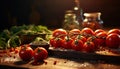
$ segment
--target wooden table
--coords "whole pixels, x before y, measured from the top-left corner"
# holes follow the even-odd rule
[[[91,61],[82,61],[76,62],[78,61],[73,61],[65,59],[57,58],[50,57],[48,58],[44,61],[48,63],[42,63],[39,65],[32,65],[31,62],[26,63],[21,61],[20,63],[20,61],[15,63],[0,63],[0,68],[9,68],[10,69],[15,68],[19,68],[28,69],[26,68],[35,69],[120,69],[120,65],[118,64],[119,65],[115,64],[103,63],[97,63],[93,61],[89,62]],[[56,65],[55,63],[56,61]]]
[[[32,62],[33,64],[33,60],[32,60],[28,62],[21,61],[21,59],[20,59],[18,54],[14,55],[16,56],[16,58],[12,57],[8,57],[0,58],[0,59],[4,59],[5,60],[1,60],[0,67],[0,68],[9,69],[7,68],[11,69],[15,68],[20,69],[120,69],[120,57],[115,57],[117,56],[113,57],[107,56],[107,57],[103,55],[98,55],[91,53],[84,53],[72,51],[71,50],[69,51],[65,51],[67,50],[61,51],[63,52],[56,50],[49,50],[49,54],[48,58],[43,61],[45,62],[41,62],[41,63],[37,65],[33,65]]]

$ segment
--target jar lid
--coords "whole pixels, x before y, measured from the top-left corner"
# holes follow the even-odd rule
[[[67,10],[69,11],[66,11],[65,18],[76,18],[76,17],[75,13],[71,10]]]
[[[101,13],[102,12],[93,12],[91,13],[84,13],[84,16],[89,17],[100,17]]]

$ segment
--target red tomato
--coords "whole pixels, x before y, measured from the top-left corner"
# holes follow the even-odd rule
[[[55,38],[51,38],[49,41],[50,45],[53,46],[54,46],[55,40]]]
[[[120,29],[112,29],[108,31],[108,34],[115,33],[116,33],[120,35]]]
[[[95,47],[93,42],[88,42],[90,41],[86,42],[85,42],[83,46],[83,51],[86,52],[94,52],[95,51]]]
[[[107,33],[105,32],[99,32],[101,33],[97,33],[96,36],[98,38],[106,38],[107,37]]]
[[[100,46],[101,40],[100,40],[96,37],[94,36],[92,36],[88,38],[87,41],[92,42],[94,43],[95,49],[98,49]]]
[[[96,33],[97,41],[97,45],[100,46],[106,46],[106,41],[107,33],[105,32],[101,32],[97,34]]]
[[[62,47],[61,43],[62,45],[62,40],[64,39],[58,38],[53,38],[51,39],[50,40],[50,45],[56,48],[61,47]]]
[[[35,62],[42,61],[48,57],[48,53],[46,49],[42,47],[37,47],[34,51],[34,60]]]
[[[83,42],[80,40],[74,40],[72,43],[72,49],[77,51],[81,51],[83,48]]]
[[[89,37],[94,35],[94,31],[90,28],[84,28],[81,30],[81,34],[86,37]]]
[[[106,41],[107,33],[105,32],[99,32],[101,33],[97,33],[96,36],[89,37],[87,40],[88,41],[92,41],[94,43],[95,47],[95,48],[99,48],[101,46],[106,46]]]
[[[113,33],[109,34],[106,38],[106,46],[112,48],[118,48],[120,45],[120,35],[115,33]]]
[[[62,47],[66,49],[71,49],[72,48],[71,44],[72,46],[73,39],[72,39],[68,37],[66,39],[62,40]]]
[[[52,36],[55,37],[65,38],[66,34],[67,36],[67,31],[63,29],[57,29],[53,31]]]
[[[77,39],[80,39],[84,44],[87,40],[86,37],[79,35],[78,35]]]
[[[78,35],[81,33],[79,29],[74,29],[69,31],[69,36],[73,39],[75,39],[77,36]]]
[[[106,32],[102,29],[98,29],[96,30],[95,30],[94,34],[95,32],[95,35],[101,32]]]
[[[33,50],[30,46],[26,45],[28,46],[25,45],[23,46],[21,46],[21,48],[19,52],[19,55],[22,60],[27,61],[31,60],[31,59],[33,56],[34,51]]]

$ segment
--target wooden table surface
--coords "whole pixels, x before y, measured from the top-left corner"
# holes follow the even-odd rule
[[[30,64],[33,62],[29,62],[27,63],[20,61],[22,62],[18,61],[20,62],[10,63],[0,63],[0,67],[2,68],[2,67],[11,69],[14,68],[19,68],[28,69],[26,68],[35,69],[120,69],[120,65],[118,64],[119,65],[115,64],[101,63],[97,63],[93,61],[89,62],[87,61],[83,61],[79,62],[81,61],[78,62],[65,59],[56,58],[50,57],[48,58],[44,61],[48,63],[42,63],[39,65],[34,65]],[[56,61],[56,65],[55,63]]]
[[[79,53],[79,52],[77,53],[73,51],[74,52],[67,51],[61,52],[56,50],[51,52],[53,53],[49,55],[47,59],[44,60],[44,62],[40,62],[40,64],[36,65],[31,64],[33,63],[33,60],[32,60],[28,62],[21,61],[21,59],[20,59],[18,54],[14,56],[16,56],[16,58],[12,57],[4,57],[2,58],[1,56],[0,61],[0,68],[9,69],[13,69],[15,68],[20,69],[24,68],[22,69],[120,69],[120,59],[119,61],[120,57],[119,56],[117,57],[113,57],[109,58],[105,56],[97,55],[98,56],[90,54]],[[103,61],[106,60],[108,61]]]

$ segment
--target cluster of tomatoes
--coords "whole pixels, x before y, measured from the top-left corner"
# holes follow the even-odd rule
[[[32,64],[37,65],[44,61],[44,59],[46,59],[48,57],[48,51],[44,48],[43,47],[38,47],[34,49],[31,48],[30,44],[21,45],[20,47],[16,47],[16,48],[11,48],[7,50],[0,51],[0,57],[8,56],[8,57],[13,57],[14,59],[17,58],[19,56],[21,58],[21,60],[29,62],[28,61],[34,60]],[[12,62],[11,60],[10,61],[5,61],[5,62]],[[3,61],[0,61],[0,62],[4,62],[4,58]],[[17,56],[17,55],[19,55]],[[14,62],[14,61],[13,62]]]
[[[48,57],[48,53],[46,49],[42,47],[38,47],[34,50],[31,48],[29,44],[25,44],[27,45],[22,45],[20,50],[19,53],[20,58],[24,61],[29,61],[33,58],[34,59],[34,63],[38,63],[36,62],[42,61]]]
[[[77,29],[73,29],[69,31],[67,31],[63,29],[57,29],[53,31],[52,36],[53,36],[50,40],[49,42],[51,46],[53,46],[55,48],[59,48],[72,49],[78,51],[89,52],[93,52],[97,50],[102,47],[113,48],[119,48],[120,46],[120,29],[111,29],[107,31],[106,31],[102,29],[98,29],[94,31],[90,28],[84,28],[81,30]]]

